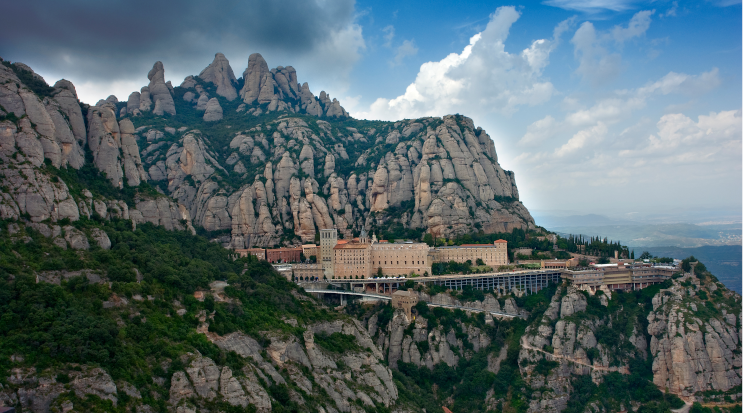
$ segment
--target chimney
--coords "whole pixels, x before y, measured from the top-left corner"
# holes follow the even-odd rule
[[[616,249],[614,252],[614,258],[617,259],[618,259],[618,252]]]

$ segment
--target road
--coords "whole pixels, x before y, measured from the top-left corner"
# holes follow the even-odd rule
[[[556,355],[552,353],[547,352],[543,350],[532,346],[528,344],[526,340],[526,336],[522,336],[521,341],[521,347],[530,350],[540,352],[546,355],[552,359],[560,359],[564,360],[583,366],[587,367],[593,370],[601,371],[614,372],[618,372],[624,374],[631,374],[626,366],[621,368],[619,367],[614,367],[596,366],[589,364],[584,363],[573,358],[560,355]]]

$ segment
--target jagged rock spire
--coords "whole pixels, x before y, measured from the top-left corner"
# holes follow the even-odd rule
[[[202,71],[199,76],[203,81],[212,83],[216,85],[217,89],[216,93],[230,101],[234,100],[238,96],[234,85],[237,83],[234,73],[229,64],[229,62],[222,53],[216,53],[213,62]]]

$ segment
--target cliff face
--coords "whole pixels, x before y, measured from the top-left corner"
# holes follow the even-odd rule
[[[645,375],[660,389],[665,389],[687,401],[720,401],[725,397],[739,398],[741,378],[740,297],[709,278],[705,284],[689,273],[668,282],[670,288],[651,287],[652,295],[634,294],[648,299],[646,303],[633,303],[625,298],[620,306],[608,291],[592,296],[571,286],[559,288],[543,316],[528,327],[521,341],[519,364],[523,374],[529,378],[531,387],[543,389],[532,394],[529,411],[563,411],[574,396],[574,387],[579,376],[589,376],[594,383],[601,384],[610,373]],[[555,368],[546,374],[538,369],[539,362],[555,362]]]
[[[10,65],[3,61],[0,67],[0,114],[6,119],[0,122],[0,174],[3,184],[0,193],[0,219],[25,219],[33,223],[49,220],[55,222],[64,219],[75,221],[84,216],[88,218],[95,214],[105,219],[114,217],[132,220],[134,224],[148,222],[171,229],[182,229],[191,224],[188,211],[167,198],[158,194],[137,196],[128,204],[121,201],[118,193],[111,193],[107,196],[74,180],[65,180],[65,176],[73,176],[86,165],[85,149],[91,155],[94,175],[101,171],[115,188],[135,187],[149,179],[142,164],[133,124],[129,119],[117,119],[115,99],[100,101],[97,106],[87,108],[87,127],[73,84],[61,79],[52,89],[44,83],[40,88],[43,94],[31,89],[23,83],[15,71],[21,71],[27,76],[36,76],[27,66],[20,64]],[[76,171],[66,175],[59,175],[59,168]],[[44,81],[36,77],[37,84]]]
[[[338,122],[349,117],[336,100],[331,101],[324,91],[316,98],[306,84],[299,86],[292,67],[270,69],[259,54],[252,55],[242,78],[241,103],[231,104],[232,88],[240,83],[231,79],[232,70],[223,55],[219,54],[198,78],[188,77],[176,91],[187,104],[184,110],[209,111],[207,103],[221,101],[218,121],[222,124],[219,137],[203,129],[146,126],[139,129],[143,160],[152,182],[157,183],[189,211],[195,222],[208,231],[231,231],[231,236],[222,238],[223,244],[238,248],[254,245],[272,245],[284,241],[313,241],[318,229],[336,227],[348,237],[355,231],[399,223],[405,228],[426,230],[444,236],[480,229],[490,232],[506,232],[518,228],[534,227],[533,220],[518,198],[514,174],[499,167],[493,141],[467,117],[427,118],[393,123],[379,122]],[[248,129],[236,130],[241,125],[253,125]]]
[[[705,391],[726,392],[732,389],[741,389],[740,301],[734,299],[735,295],[714,280],[701,281],[696,277],[689,274],[675,280],[671,287],[663,290],[654,297],[652,303],[653,309],[648,316],[648,332],[651,336],[650,351],[653,357],[653,380],[656,385],[667,388],[674,393],[688,397]],[[719,299],[707,302],[706,297]],[[700,300],[700,295],[706,299]]]
[[[81,169],[90,161],[116,188],[135,187],[146,181],[177,201],[167,208],[182,214],[168,226],[181,228],[180,219],[191,220],[206,230],[222,234],[221,243],[237,248],[313,241],[319,229],[336,227],[348,237],[365,226],[369,230],[394,226],[420,235],[425,230],[442,237],[472,231],[501,232],[533,227],[533,218],[519,201],[514,174],[500,168],[492,139],[469,119],[460,115],[392,122],[352,121],[339,102],[323,92],[315,97],[307,84],[300,85],[293,67],[270,69],[259,54],[252,55],[242,78],[236,79],[225,55],[217,54],[213,62],[197,76],[189,76],[175,89],[165,79],[165,67],[158,61],[148,75],[149,84],[121,103],[113,96],[92,106],[79,104],[72,83],[62,80],[53,87],[35,91],[24,85],[13,70],[31,70],[24,65],[4,63],[1,69],[0,115],[14,113],[2,123],[4,171],[9,189],[3,192],[6,218],[29,213],[32,220],[77,218],[93,208],[80,194],[69,194],[62,179],[54,190],[39,170],[47,159],[53,167]],[[18,178],[19,167],[27,178]]]

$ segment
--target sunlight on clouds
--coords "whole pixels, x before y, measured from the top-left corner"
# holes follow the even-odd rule
[[[514,7],[501,7],[491,17],[486,29],[472,37],[461,53],[452,53],[440,61],[423,63],[415,81],[408,86],[404,94],[393,99],[379,98],[365,111],[352,112],[353,117],[388,120],[426,116],[439,116],[457,112],[466,113],[471,117],[495,112],[510,115],[524,105],[533,106],[549,101],[555,91],[551,82],[541,79],[542,70],[548,65],[550,53],[554,50],[561,34],[568,29],[573,20],[563,22],[555,28],[553,39],[541,39],[533,41],[529,47],[517,55],[505,51],[505,43],[511,27],[521,17]]]
[[[569,141],[559,148],[555,150],[555,156],[562,157],[575,152],[583,148],[588,145],[593,145],[602,141],[608,132],[608,129],[604,123],[598,122],[596,125],[588,129],[582,130],[575,134]]]

